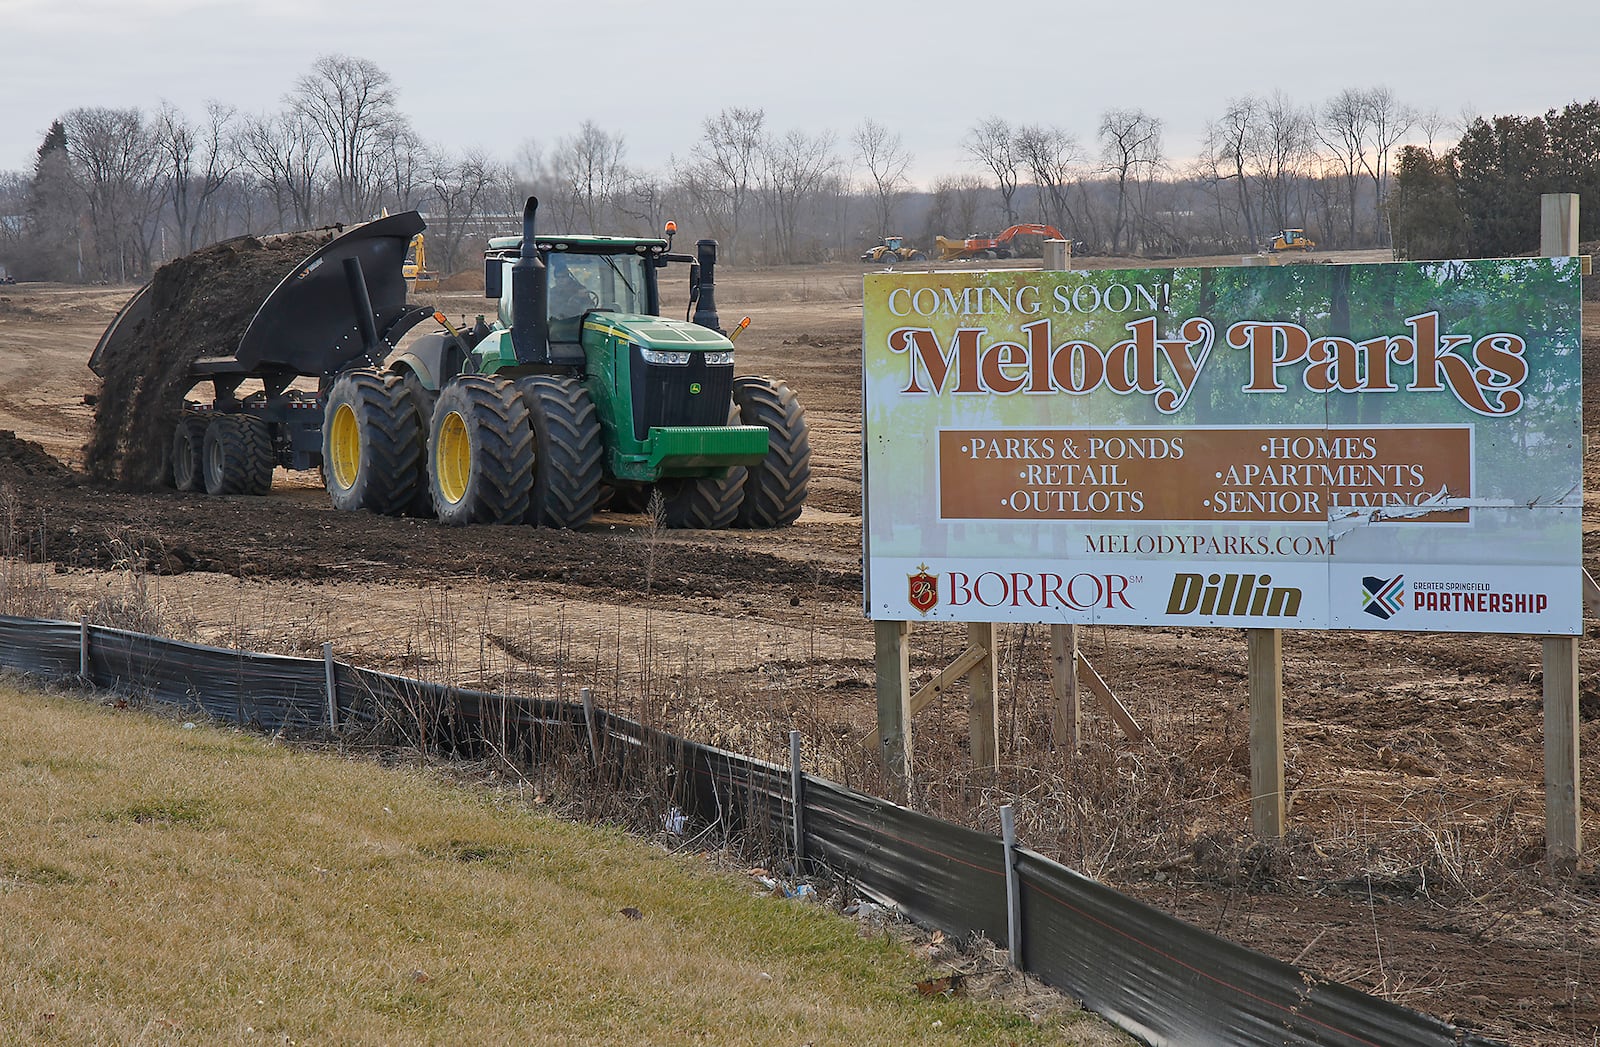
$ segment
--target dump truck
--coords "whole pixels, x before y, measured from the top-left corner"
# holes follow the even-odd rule
[[[168,479],[179,490],[261,495],[270,489],[274,467],[320,470],[336,509],[435,516],[445,524],[489,523],[581,527],[603,503],[618,509],[652,508],[672,527],[784,527],[802,512],[809,476],[809,434],[804,408],[786,382],[735,372],[733,343],[721,328],[715,300],[716,241],[700,240],[696,256],[672,253],[670,239],[538,234],[536,198],[527,199],[522,233],[490,240],[485,256],[486,297],[496,300],[495,320],[457,326],[431,307],[408,302],[403,267],[408,247],[426,225],[414,211],[386,217],[349,230],[296,265],[262,303],[231,356],[194,359],[185,378],[188,400],[171,434]],[[96,345],[90,366],[100,375],[151,312],[148,284],[121,311]],[[659,273],[672,263],[689,266],[689,313],[683,321],[662,316]],[[417,336],[413,329],[431,316],[441,329]]]

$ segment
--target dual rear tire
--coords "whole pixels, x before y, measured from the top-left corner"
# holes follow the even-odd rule
[[[194,492],[202,490],[211,495],[263,495],[270,491],[276,459],[270,428],[264,420],[248,414],[212,414],[185,412],[175,426],[169,456],[172,483],[179,491]]]

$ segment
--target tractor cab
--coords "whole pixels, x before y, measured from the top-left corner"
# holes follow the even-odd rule
[[[545,299],[543,323],[549,358],[543,361],[533,358],[543,354],[536,350],[518,363],[582,364],[582,320],[589,312],[655,316],[659,309],[657,270],[667,254],[666,240],[595,236],[565,236],[538,240],[538,253],[542,263],[544,295],[530,294],[530,300]],[[518,327],[514,271],[521,258],[522,236],[492,238],[485,256],[486,296],[498,299],[498,326],[508,333]],[[537,319],[523,315],[524,327],[540,326]]]
[[[898,252],[902,249],[904,237],[899,235],[884,236],[883,246],[889,250]]]

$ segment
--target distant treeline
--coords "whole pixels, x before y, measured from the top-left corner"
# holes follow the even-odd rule
[[[961,144],[970,168],[915,187],[907,176],[913,157],[895,130],[869,118],[848,133],[772,128],[761,109],[730,107],[703,119],[700,136],[662,170],[629,164],[625,135],[590,122],[547,145],[528,139],[511,160],[424,143],[401,111],[389,75],[367,59],[328,54],[295,82],[276,113],[250,114],[214,100],[198,118],[173,108],[78,108],[65,111],[45,133],[31,171],[0,172],[0,265],[19,280],[142,281],[159,263],[220,239],[349,222],[414,207],[428,215],[429,263],[447,272],[474,267],[486,236],[517,230],[524,197],[540,195],[544,229],[574,232],[653,233],[670,217],[692,237],[714,236],[733,264],[777,264],[853,258],[889,233],[929,246],[935,237],[993,233],[1018,222],[1044,222],[1096,254],[1159,256],[1254,251],[1279,228],[1305,228],[1323,247],[1394,247],[1413,258],[1507,254],[1536,247],[1539,193],[1572,190],[1594,202],[1583,215],[1586,239],[1600,227],[1600,102],[1575,103],[1540,117],[1475,117],[1452,146],[1433,146],[1442,121],[1403,104],[1386,88],[1347,90],[1319,105],[1302,106],[1280,94],[1234,100],[1207,126],[1202,156],[1179,165],[1164,153],[1162,120],[1140,109],[1108,109],[1087,139],[1054,125],[1018,125],[996,115],[965,131]]]

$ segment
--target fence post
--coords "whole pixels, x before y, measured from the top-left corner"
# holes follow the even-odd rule
[[[80,652],[80,678],[87,683],[91,682],[90,677],[89,634],[89,628],[87,616],[80,616]]]
[[[586,728],[593,765],[597,770],[600,765],[600,756],[597,737],[595,718],[595,709],[592,689],[588,687],[582,687],[580,693]]]
[[[331,642],[324,642],[322,648],[325,677],[325,688],[327,707],[327,720],[330,731],[337,733],[340,728],[337,700],[337,687],[335,673],[335,666]]]
[[[1006,879],[1008,945],[1010,958],[1013,967],[1022,969],[1022,929],[1020,887],[1016,866],[1016,837],[1013,807],[1008,803],[1000,808]]]
[[[792,729],[789,733],[790,755],[790,786],[793,817],[793,842],[795,874],[799,875],[802,862],[805,858],[803,809],[804,805],[803,778],[801,767],[801,732]]]

